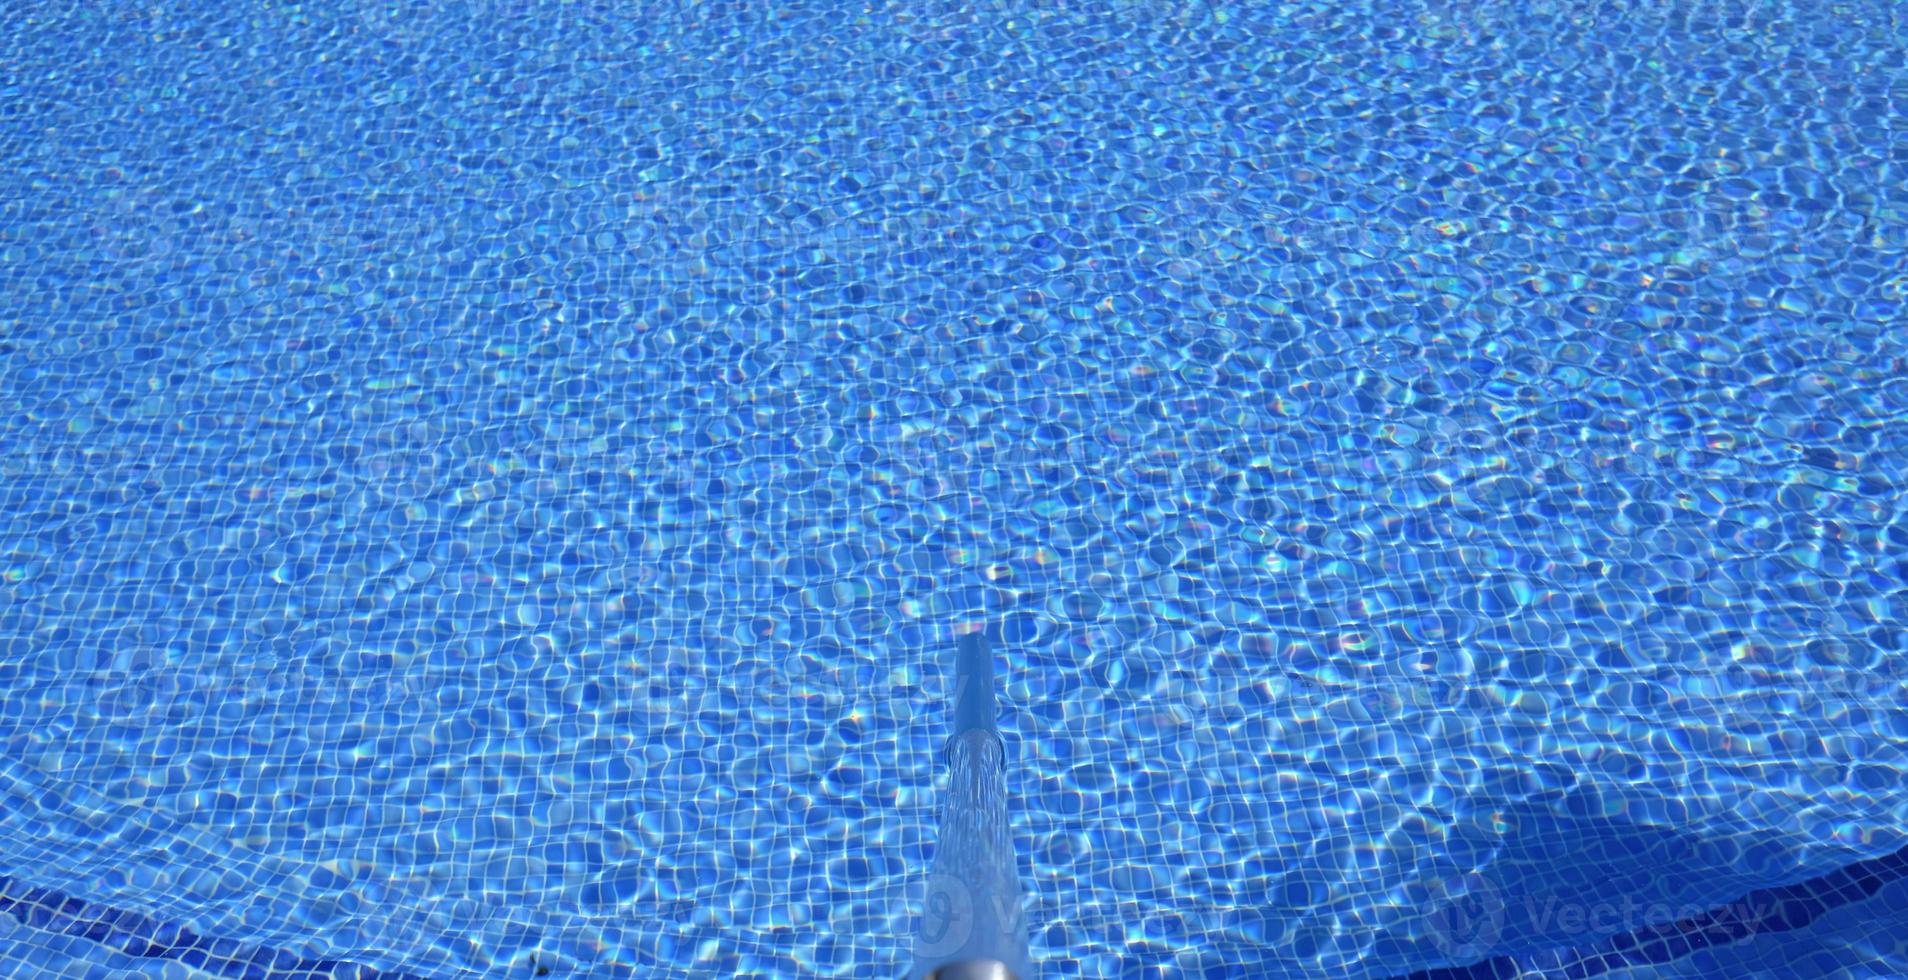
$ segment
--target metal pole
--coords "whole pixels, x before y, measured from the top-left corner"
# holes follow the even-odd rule
[[[1022,893],[1007,814],[1004,744],[999,736],[991,648],[982,633],[962,635],[957,644],[955,700],[952,731],[945,747],[951,782],[942,807],[940,830],[916,947],[912,980],[1033,980],[1034,974],[1028,954],[1022,912]]]

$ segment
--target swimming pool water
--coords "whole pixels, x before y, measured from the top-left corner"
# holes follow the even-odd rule
[[[21,0],[0,43],[0,946],[8,975],[246,975],[240,960],[430,976],[897,976],[906,966],[930,857],[953,632],[984,625],[1001,649],[1015,834],[1041,976],[1383,976],[1483,963],[1473,975],[1880,976],[1903,973],[1908,438],[1908,77],[1899,4],[1701,0],[1272,3],[1142,0],[815,3],[345,0],[232,4]]]

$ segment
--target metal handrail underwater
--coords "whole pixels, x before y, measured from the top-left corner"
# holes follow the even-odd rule
[[[942,804],[940,831],[916,944],[912,980],[1034,980],[1022,914],[1022,890],[1017,874],[1007,812],[1005,746],[999,734],[992,651],[984,633],[968,633],[957,640],[955,700],[946,752],[951,777],[948,794]]]

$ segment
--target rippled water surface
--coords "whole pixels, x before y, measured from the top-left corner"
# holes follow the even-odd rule
[[[248,945],[429,976],[890,976],[906,969],[932,852],[952,636],[985,623],[1001,649],[1012,815],[1042,976],[1374,976],[1585,945],[1642,924],[1640,907],[1709,908],[1903,847],[1908,454],[1908,25],[1898,4],[1699,0],[1237,4],[1189,0],[759,3],[356,0],[222,4],[20,0],[0,46],[0,887],[36,887]],[[1627,976],[1884,975],[1908,971],[1897,893]],[[187,969],[20,913],[0,917],[0,956],[74,971]],[[1557,905],[1629,902],[1614,918],[1557,916]]]

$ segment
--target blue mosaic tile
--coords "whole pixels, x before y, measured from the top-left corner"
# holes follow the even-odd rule
[[[1029,932],[1045,976],[1329,977],[1908,972],[1908,956],[1847,912],[1897,901],[1908,763],[1908,535],[1900,518],[1908,476],[1908,195],[1902,6],[1882,0],[1247,0],[776,0],[355,0],[254,4],[18,0],[0,37],[0,790],[0,868],[12,876],[0,976],[198,968],[238,977],[333,963],[426,976],[891,976],[907,958],[932,842],[946,643],[961,628],[998,628]]]
[[[0,915],[8,916],[34,931],[81,938],[130,957],[174,960],[216,976],[268,980],[302,977],[312,980],[422,980],[415,975],[322,958],[301,957],[289,951],[252,947],[228,940],[204,938],[173,924],[160,923],[140,913],[97,906],[80,899],[23,884],[11,876],[0,874]]]
[[[1529,954],[1496,955],[1471,964],[1415,971],[1406,980],[1438,980],[1442,978],[1537,977],[1582,980],[1633,968],[1672,964],[1708,949],[1748,939],[1804,929],[1831,910],[1866,901],[1890,884],[1908,881],[1908,846],[1888,854],[1854,863],[1792,885],[1754,890],[1731,902],[1677,920],[1650,924],[1576,949],[1560,948]],[[1798,970],[1797,965],[1771,965],[1772,969]]]

